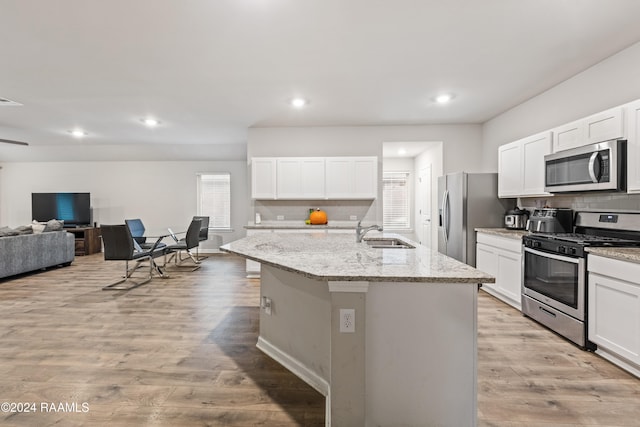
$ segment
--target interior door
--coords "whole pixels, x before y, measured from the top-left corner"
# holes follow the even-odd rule
[[[432,186],[431,165],[429,165],[419,171],[418,184],[418,193],[419,209],[418,224],[416,225],[419,242],[426,247],[432,247],[432,227],[431,214]]]

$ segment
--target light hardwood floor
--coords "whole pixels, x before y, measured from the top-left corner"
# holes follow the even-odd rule
[[[244,260],[230,255],[218,255],[207,258],[198,271],[173,273],[170,280],[157,279],[133,291],[101,291],[101,287],[121,275],[122,263],[103,261],[101,254],[77,258],[71,266],[0,281],[0,402],[37,403],[36,413],[0,413],[0,426],[101,426],[324,426],[324,398],[257,349],[259,281],[244,278]],[[481,291],[479,299],[479,333],[478,392],[479,426],[585,426],[589,425],[640,426],[640,381],[591,353],[582,351]],[[71,412],[43,412],[41,404],[70,404]],[[82,412],[85,401],[89,411]]]

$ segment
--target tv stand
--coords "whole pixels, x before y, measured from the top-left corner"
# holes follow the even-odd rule
[[[68,232],[74,234],[75,238],[75,255],[80,256],[89,255],[101,252],[101,235],[99,227],[88,227],[76,226],[74,227],[69,227],[64,229]]]

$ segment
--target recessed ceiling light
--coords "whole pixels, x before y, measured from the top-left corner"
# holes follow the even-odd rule
[[[160,123],[157,119],[151,118],[145,118],[140,120],[147,126],[152,127],[159,125]]]
[[[437,96],[433,99],[438,103],[442,103],[441,104],[447,103],[453,99],[453,95],[451,94],[442,94]]]
[[[308,101],[306,99],[302,98],[295,98],[290,101],[291,105],[296,108],[302,108],[308,105]]]
[[[74,129],[69,131],[71,134],[72,135],[77,138],[81,138],[87,136],[88,134],[84,131],[80,129]]]
[[[405,155],[407,153],[406,149],[402,148],[398,150],[398,154],[401,155]]]

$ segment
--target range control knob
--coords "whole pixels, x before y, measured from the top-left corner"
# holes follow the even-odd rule
[[[569,252],[567,252],[573,255],[576,255],[577,251],[578,250],[574,247],[570,247],[572,248],[569,248]]]
[[[565,245],[562,245],[558,246],[558,252],[561,253],[567,253],[567,247],[563,246]]]

